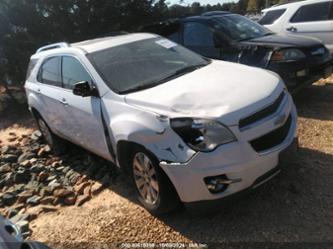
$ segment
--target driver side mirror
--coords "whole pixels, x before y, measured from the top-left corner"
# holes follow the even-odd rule
[[[96,88],[95,87],[90,85],[87,81],[83,81],[75,84],[73,90],[73,94],[79,96],[84,97],[93,96],[98,97],[98,93]]]

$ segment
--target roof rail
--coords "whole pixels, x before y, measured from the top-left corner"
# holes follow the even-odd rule
[[[43,51],[59,48],[65,48],[70,47],[70,44],[69,44],[65,42],[59,42],[61,43],[56,43],[47,45],[40,48],[35,52],[38,53],[39,53]]]

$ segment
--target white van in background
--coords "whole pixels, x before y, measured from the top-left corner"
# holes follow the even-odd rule
[[[307,0],[303,1],[274,6],[263,10],[263,16],[258,22],[274,32],[279,33],[290,34],[314,37],[320,39],[327,47],[333,55],[333,0]]]

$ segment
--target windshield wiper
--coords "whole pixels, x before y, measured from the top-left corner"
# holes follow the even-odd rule
[[[274,35],[276,33],[272,32],[268,32],[263,35],[264,36]]]
[[[263,36],[250,37],[242,39],[237,40],[240,42],[243,41],[246,41],[262,37],[271,35],[276,34],[272,32],[268,32],[262,35]]]
[[[151,82],[153,83],[144,84],[131,88],[124,90],[118,93],[122,94],[126,94],[142,90],[153,87],[159,84],[158,82]]]
[[[138,86],[121,91],[120,94],[125,94],[142,90],[153,87],[166,82],[180,76],[185,74],[196,70],[207,65],[209,63],[205,64],[194,65],[182,68],[176,71],[170,75],[166,77],[161,80],[145,84],[142,84]]]
[[[171,80],[177,77],[181,76],[185,74],[196,70],[207,65],[208,64],[201,64],[197,65],[194,65],[185,67],[178,70],[174,72],[174,73],[159,81],[157,82],[159,83],[163,83],[167,81]]]
[[[259,37],[248,37],[246,38],[245,38],[237,40],[239,42],[245,41],[257,38]]]

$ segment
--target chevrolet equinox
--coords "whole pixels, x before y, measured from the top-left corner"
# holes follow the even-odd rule
[[[95,39],[73,44],[63,43],[52,44],[41,48],[31,57],[25,85],[29,108],[36,120],[46,142],[58,153],[63,149],[64,139],[74,143],[112,162],[124,170],[133,183],[139,200],[146,209],[155,214],[160,214],[171,210],[181,203],[189,204],[218,200],[244,190],[255,188],[277,174],[280,154],[294,141],[296,128],[296,111],[293,101],[282,80],[274,73],[261,69],[233,63],[207,59],[169,40],[153,34],[139,33]]]

